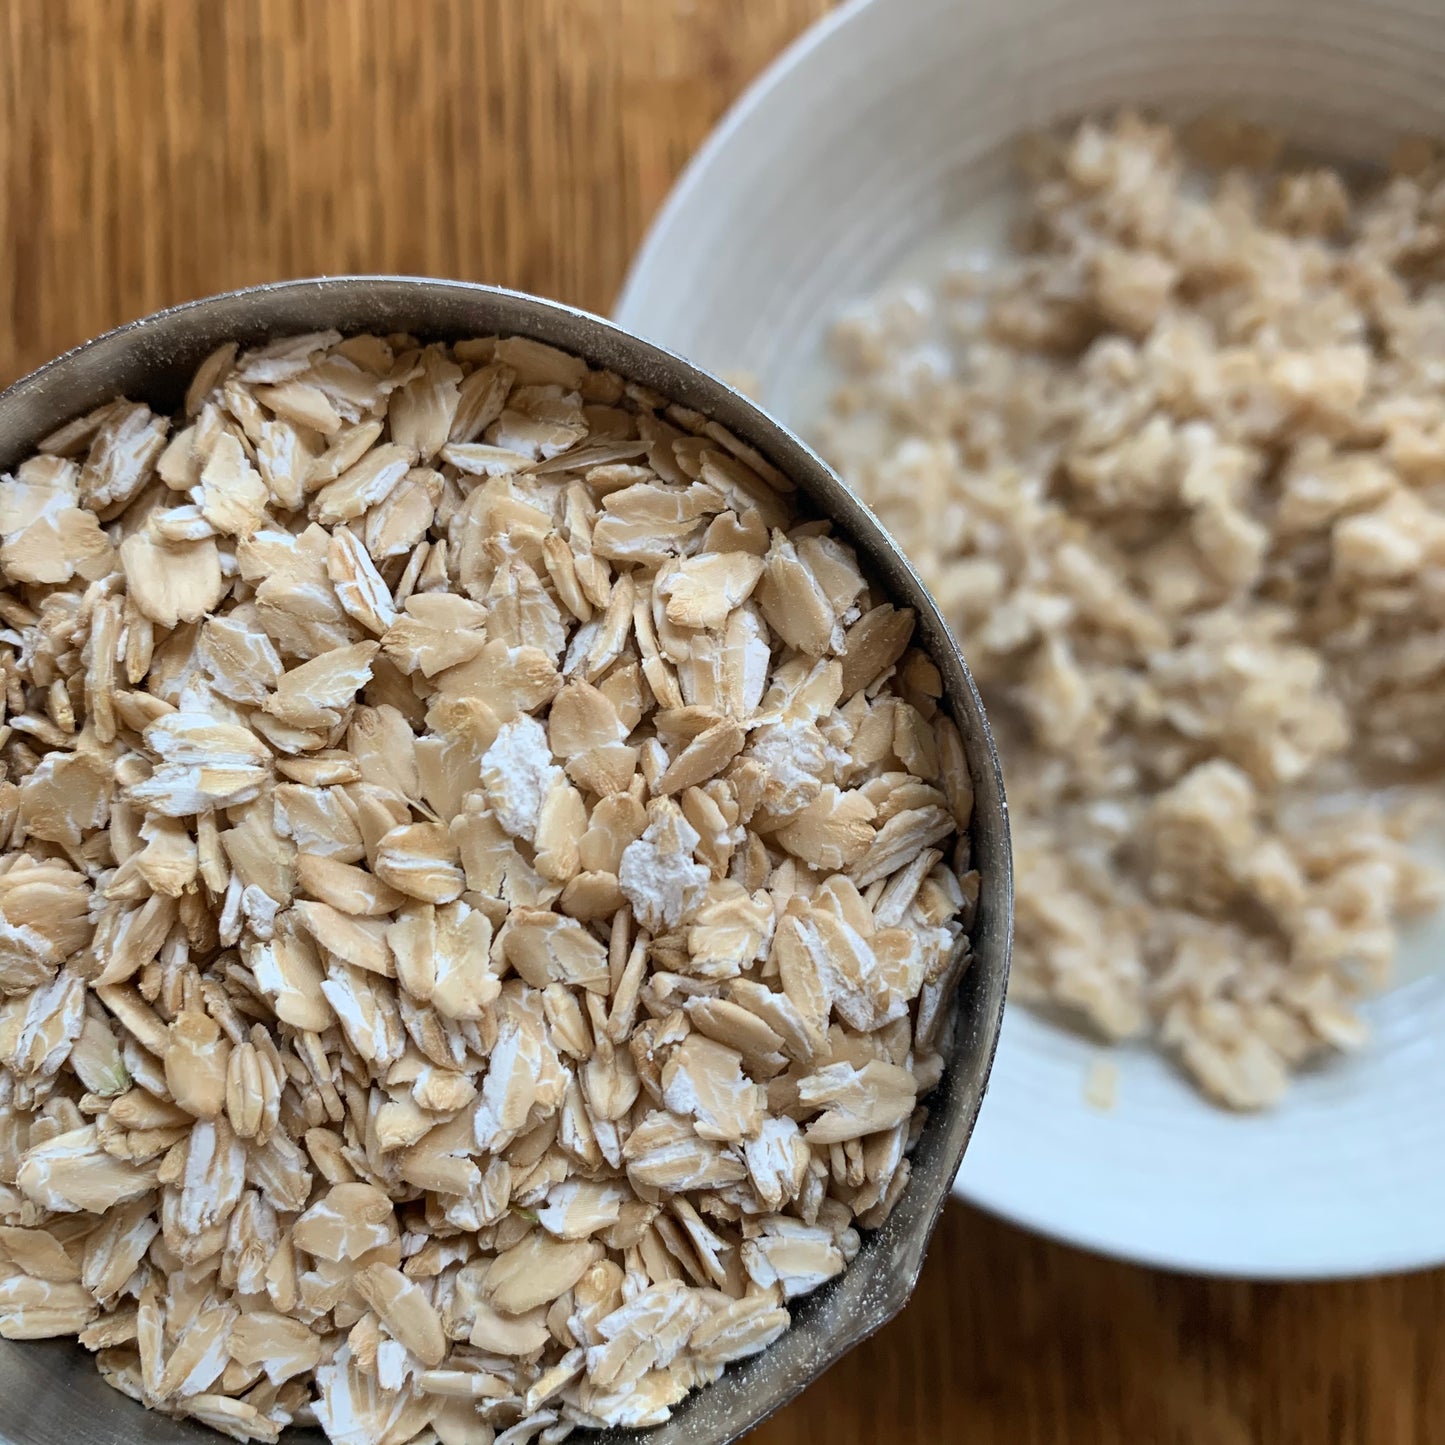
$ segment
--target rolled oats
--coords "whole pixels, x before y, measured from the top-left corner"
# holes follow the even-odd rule
[[[1012,806],[1017,895],[1014,995],[1063,1010],[1106,1038],[1150,1037],[1212,1097],[1238,1109],[1271,1105],[1308,1059],[1361,1041],[1360,1000],[1387,979],[1401,917],[1434,904],[1439,885],[1407,851],[1412,800],[1439,779],[1445,670],[1438,595],[1445,527],[1438,481],[1444,431],[1434,342],[1441,305],[1433,215],[1445,175],[1437,158],[1361,186],[1317,166],[1279,166],[1277,141],[1248,125],[1202,123],[1185,136],[1128,114],[1035,145],[1016,252],[992,268],[959,267],[937,287],[890,293],[838,324],[833,340],[846,375],[825,421],[822,447],[905,547],[963,642],[1001,738]],[[865,892],[890,875],[874,918],[892,927],[905,897],[926,917],[929,883],[897,860],[919,860],[967,819],[972,798],[957,731],[901,667],[891,749],[942,798],[858,789],[880,808],[848,876]],[[881,604],[848,625],[842,656],[846,700],[903,651],[911,622]],[[777,789],[794,787],[781,736],[763,739]],[[926,983],[917,1027],[933,1015]]]
[[[176,422],[122,401],[62,429],[0,485],[0,722],[0,1336],[78,1335],[112,1385],[151,1406],[253,1441],[318,1422],[338,1445],[558,1441],[578,1425],[644,1425],[788,1328],[787,1301],[842,1271],[856,1246],[855,1215],[881,1225],[905,1184],[915,1103],[939,1077],[947,992],[967,961],[969,779],[935,669],[909,646],[914,619],[877,597],[848,548],[794,511],[786,481],[720,427],[553,348],[520,337],[442,344],[321,333],[208,357]],[[1251,877],[1283,898],[1290,881],[1262,854]]]

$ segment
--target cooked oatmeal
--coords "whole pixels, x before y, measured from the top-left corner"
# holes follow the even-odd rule
[[[839,1274],[904,1191],[928,1093],[939,1079],[979,881],[968,860],[972,786],[936,668],[911,644],[913,616],[888,604],[825,522],[805,519],[785,478],[713,422],[559,351],[519,337],[422,346],[411,338],[320,334],[212,354],[173,419],[120,399],[63,428],[0,484],[0,698],[0,1336],[78,1335],[112,1385],[150,1406],[257,1441],[317,1423],[340,1445],[555,1443],[579,1425],[645,1425],[789,1328],[788,1302]]]
[[[1280,165],[1275,138],[1246,124],[1206,122],[1185,135],[1127,114],[1030,147],[1028,198],[1012,254],[992,266],[959,268],[936,287],[889,292],[839,323],[833,341],[845,375],[822,429],[821,446],[904,545],[963,643],[1001,739],[1017,850],[1015,997],[1059,1010],[1110,1039],[1152,1039],[1213,1098],[1240,1109],[1272,1105],[1306,1060],[1362,1041],[1361,1000],[1389,979],[1401,919],[1437,902],[1437,882],[1406,848],[1445,760],[1445,171],[1431,146],[1403,146],[1390,175],[1359,183],[1318,165]]]

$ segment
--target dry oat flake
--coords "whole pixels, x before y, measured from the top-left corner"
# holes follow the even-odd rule
[[[340,1445],[553,1443],[578,1426],[647,1424],[788,1329],[788,1302],[838,1274],[899,1198],[942,1056],[979,882],[969,863],[970,781],[936,668],[910,642],[914,618],[890,605],[825,523],[805,518],[785,477],[706,418],[534,340],[483,338],[446,345],[326,332],[210,355],[174,419],[119,399],[62,428],[0,484],[0,763],[0,1336],[78,1335],[112,1385],[148,1405],[248,1440],[315,1423]]]

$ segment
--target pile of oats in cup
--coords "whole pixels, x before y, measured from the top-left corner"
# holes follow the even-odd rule
[[[443,343],[329,332],[218,350],[200,367],[177,417],[120,398],[62,428],[0,483],[0,740],[0,1336],[79,1336],[109,1383],[147,1405],[255,1441],[312,1423],[347,1445],[557,1442],[578,1426],[645,1425],[789,1328],[789,1302],[839,1274],[899,1199],[944,1053],[979,887],[969,854],[972,786],[938,671],[850,549],[801,506],[789,480],[708,418],[552,347],[514,336]]]

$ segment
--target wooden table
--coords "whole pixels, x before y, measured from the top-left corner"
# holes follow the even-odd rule
[[[103,329],[166,304],[250,282],[330,271],[417,272],[506,283],[606,312],[645,224],[688,155],[748,79],[829,3],[818,0],[0,0],[0,383]],[[1341,1285],[1264,1286],[1171,1277],[1061,1248],[957,1205],[947,1209],[917,1297],[907,1312],[753,1437],[759,1445],[943,1442],[1068,1445],[1250,1445],[1445,1442],[1445,1272]]]

